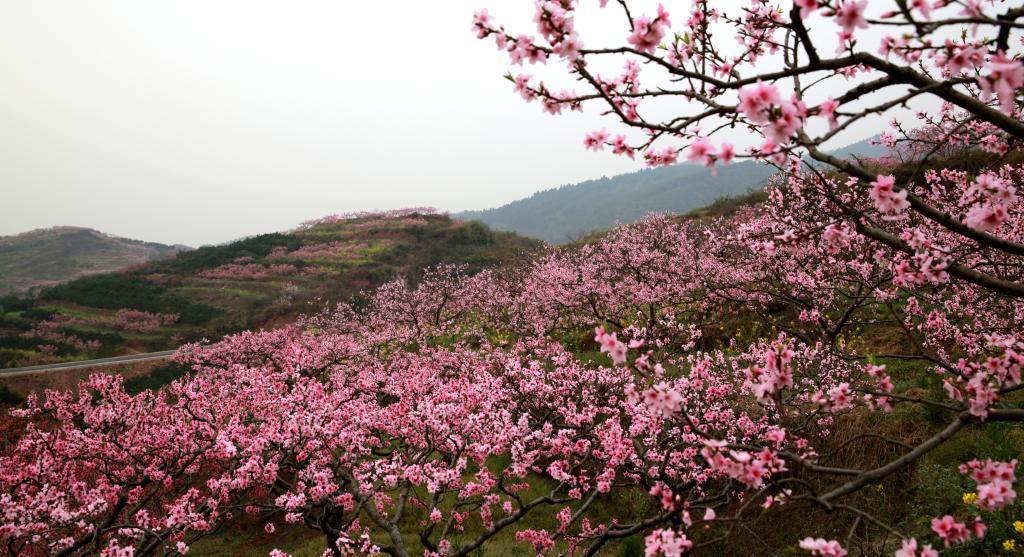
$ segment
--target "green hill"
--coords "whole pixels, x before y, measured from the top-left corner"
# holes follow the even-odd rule
[[[443,263],[459,263],[477,269],[527,256],[541,244],[509,232],[495,232],[480,223],[456,221],[441,214],[413,213],[396,216],[369,215],[322,219],[289,232],[264,234],[217,246],[209,246],[181,253],[172,259],[150,262],[124,271],[84,277],[43,290],[36,299],[0,298],[0,367],[168,349],[190,340],[213,339],[232,332],[278,326],[335,301],[350,298],[397,276],[413,276],[424,268]]]
[[[458,213],[456,217],[481,221],[496,229],[512,231],[554,244],[573,242],[593,232],[610,229],[618,223],[632,223],[651,212],[684,213],[706,206],[720,199],[741,196],[761,189],[763,183],[774,171],[772,167],[747,161],[717,168],[717,176],[701,165],[686,164],[643,170],[627,174],[587,181],[538,192],[529,197],[492,209]],[[858,156],[875,157],[884,154],[885,149],[865,140],[832,152],[840,156]]]
[[[0,237],[0,295],[27,292],[88,275],[113,271],[159,259],[167,258],[190,248],[179,245],[172,246],[111,236],[92,229],[73,227],[56,227],[35,230],[12,236]]]

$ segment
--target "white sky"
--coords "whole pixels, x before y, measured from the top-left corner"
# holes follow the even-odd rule
[[[300,221],[336,212],[429,205],[452,211],[496,206],[560,184],[632,171],[641,165],[608,153],[592,154],[581,148],[584,132],[613,124],[593,112],[552,118],[520,100],[503,78],[508,58],[469,32],[471,15],[484,4],[513,28],[531,32],[532,3],[521,0],[471,0],[364,2],[345,0],[0,0],[0,235],[55,225],[79,225],[142,240],[199,245],[292,227]],[[678,24],[685,18],[683,3],[669,2]],[[852,133],[851,142],[879,130]]]

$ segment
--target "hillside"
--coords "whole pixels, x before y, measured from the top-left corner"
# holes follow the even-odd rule
[[[456,217],[481,221],[496,229],[511,231],[555,244],[574,241],[592,232],[609,229],[617,223],[632,223],[650,212],[683,213],[708,205],[719,199],[743,195],[760,188],[765,179],[775,171],[771,167],[748,161],[717,168],[717,176],[704,166],[686,163],[673,166],[642,170],[627,174],[587,181],[538,192],[531,196],[497,208],[459,213]],[[884,149],[865,140],[832,152],[841,156],[856,156],[875,157],[884,153]]]
[[[93,229],[74,227],[56,227],[34,230],[13,236],[0,237],[0,295],[26,292],[46,287],[87,275],[109,272],[172,256],[190,248],[179,245],[173,246],[129,239],[108,235]]]
[[[442,263],[467,264],[472,270],[509,261],[540,246],[538,242],[511,233],[493,232],[481,223],[455,221],[445,215],[402,212],[388,215],[360,215],[320,219],[288,232],[265,234],[218,246],[208,246],[178,254],[175,258],[143,264],[124,271],[90,276],[45,289],[36,299],[0,298],[0,367],[169,349],[191,340],[214,339],[231,332],[277,326],[334,301],[350,298],[400,275],[413,276],[421,269]]]

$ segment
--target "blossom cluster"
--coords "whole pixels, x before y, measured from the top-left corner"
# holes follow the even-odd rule
[[[418,217],[425,215],[432,215],[441,213],[438,209],[431,207],[412,207],[406,208],[377,211],[363,211],[334,214],[304,222],[300,225],[300,229],[305,229],[320,225],[327,225],[350,221],[365,220],[383,220],[404,219]]]
[[[312,269],[300,269],[290,263],[279,263],[267,265],[256,263],[230,263],[200,272],[198,276],[202,278],[220,280],[258,280],[274,276],[288,276],[308,274]]]

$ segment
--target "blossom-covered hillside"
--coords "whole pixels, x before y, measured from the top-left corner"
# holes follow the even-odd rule
[[[445,215],[424,209],[334,216],[306,223],[292,231],[261,235],[218,246],[200,248],[167,260],[142,264],[125,271],[90,276],[44,290],[37,299],[0,298],[0,366],[7,367],[57,360],[169,349],[191,340],[220,338],[223,334],[284,324],[317,304],[346,299],[400,275],[415,277],[422,269],[441,263],[459,263],[477,269],[515,259],[537,247],[538,243],[509,233],[497,233],[478,223],[454,221]]]

